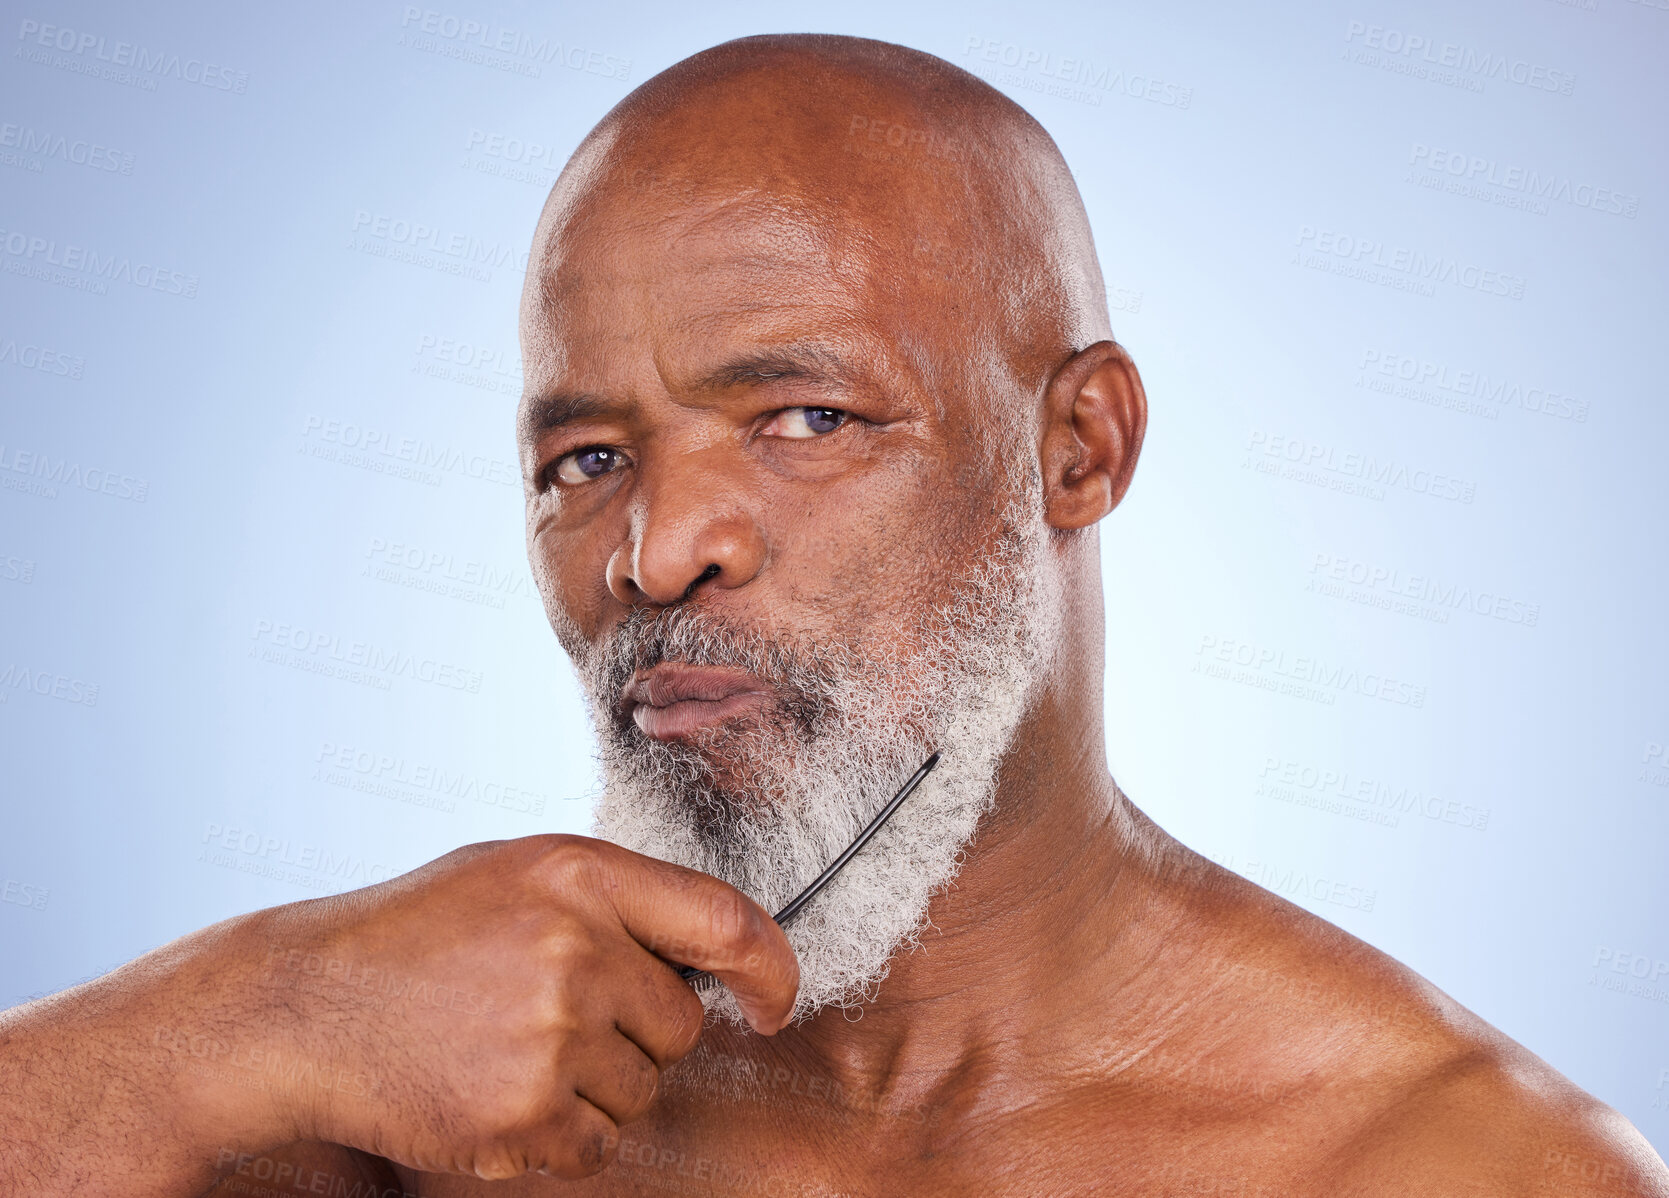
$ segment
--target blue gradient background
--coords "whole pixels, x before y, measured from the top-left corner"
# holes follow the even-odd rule
[[[1669,10],[1635,0],[1244,6],[1222,2],[1095,6],[1045,0],[1024,5],[768,4],[588,6],[227,6],[5,5],[0,143],[0,1005],[59,989],[227,914],[375,881],[473,840],[588,828],[592,750],[575,684],[533,596],[523,551],[512,436],[522,258],[555,167],[628,88],[705,45],[752,32],[807,28],[897,40],[980,70],[1028,107],[1060,143],[1086,198],[1114,305],[1114,328],[1144,371],[1153,417],[1133,492],[1102,530],[1108,605],[1107,735],[1115,776],[1170,832],[1404,960],[1669,1145],[1669,786],[1663,376],[1656,360],[1665,312]],[[1450,384],[1465,370],[1585,404],[1583,421],[1496,403],[1493,417],[1370,388],[1370,354],[1445,367]],[[1631,198],[1632,216],[1556,198],[1529,209],[1421,185],[1421,146]],[[1351,277],[1308,228],[1521,278],[1521,299],[1440,281],[1425,293]],[[1473,487],[1470,503],[1391,486],[1367,495],[1279,473],[1288,442],[1451,475]],[[1509,598],[1535,625],[1427,602],[1422,615],[1384,609],[1387,587],[1324,589],[1335,560]],[[332,422],[423,445],[433,480],[368,469],[328,436]],[[315,672],[333,653],[275,649],[279,624],[414,663],[355,680]],[[39,270],[71,245],[197,280],[193,299],[74,269]],[[1278,693],[1304,660],[1407,683],[1419,706],[1321,684],[1326,701]],[[578,69],[445,36],[466,20],[562,45]],[[1409,36],[1555,84],[1553,91],[1478,68],[1422,79]],[[112,80],[83,35],[141,45],[163,68]],[[1278,782],[1286,765],[1349,775],[1344,796]],[[442,231],[414,264],[381,218]],[[143,501],[88,489],[89,468],[145,482]],[[72,162],[76,142],[107,146],[127,172]],[[198,59],[226,69],[227,90],[185,79]],[[40,46],[31,22],[73,31],[69,51]],[[453,274],[450,238],[489,260]],[[466,779],[446,810],[435,772]]]

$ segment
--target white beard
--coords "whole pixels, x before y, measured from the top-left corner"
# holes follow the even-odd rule
[[[951,602],[916,622],[910,653],[885,661],[853,644],[793,645],[719,623],[697,605],[633,612],[599,653],[576,656],[598,734],[604,789],[595,812],[595,834],[638,852],[721,877],[775,913],[821,873],[936,748],[942,761],[871,841],[785,930],[801,964],[796,1020],[828,1007],[855,1008],[874,998],[896,952],[918,947],[932,898],[952,883],[980,818],[995,801],[997,771],[1059,642],[1061,580],[1036,492],[1004,513],[998,548],[953,586]],[[785,699],[772,719],[739,728],[720,727],[686,745],[651,740],[615,713],[614,704],[631,672],[663,660],[751,669]],[[707,1009],[745,1028],[740,1008],[727,988],[715,986],[702,995]],[[715,777],[715,761],[730,779],[744,766],[745,784]]]

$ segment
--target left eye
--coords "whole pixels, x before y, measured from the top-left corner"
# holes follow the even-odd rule
[[[849,418],[849,413],[840,409],[817,407],[794,407],[779,412],[761,432],[790,439],[804,439],[825,435],[841,427]]]
[[[578,485],[619,468],[625,460],[619,452],[605,446],[592,446],[567,454],[555,464],[553,473],[556,480],[567,485]]]

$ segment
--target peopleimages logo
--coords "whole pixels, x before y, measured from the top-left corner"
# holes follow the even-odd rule
[[[13,230],[0,229],[0,252],[7,257],[6,268],[8,272],[55,282],[73,284],[79,289],[105,293],[110,282],[125,283],[139,288],[194,299],[198,291],[199,276],[166,268],[119,254],[101,254],[97,249]]]
[[[403,791],[417,791],[424,800],[415,804],[453,811],[458,800],[533,815],[544,815],[549,797],[462,770],[451,770],[426,762],[325,741],[317,753],[314,780],[405,801],[413,799]]]
[[[420,336],[416,350],[417,361],[412,364],[412,373],[508,396],[520,396],[523,384],[523,368],[520,355],[498,347],[489,347],[455,338],[426,333]]]
[[[135,161],[132,153],[116,150],[99,143],[7,122],[0,125],[0,148],[15,150],[24,155],[34,155],[44,159],[53,159],[103,172],[131,175]]]
[[[24,369],[77,380],[82,378],[85,362],[81,356],[67,353],[39,344],[20,343],[12,338],[0,338],[0,362]]]
[[[251,635],[252,642],[271,653],[276,664],[288,664],[309,672],[355,679],[354,675],[369,674],[381,679],[400,677],[474,694],[480,693],[483,677],[480,671],[432,657],[421,656],[359,640],[347,640],[336,634],[261,618],[255,621]],[[291,660],[281,660],[286,652]]]
[[[492,606],[503,608],[506,595],[532,600],[537,598],[526,566],[505,567],[474,560],[459,560],[453,553],[373,536],[366,556],[371,559],[363,573],[384,581],[395,581],[446,596],[486,601]]]
[[[1411,144],[1409,166],[1449,178],[1450,182],[1471,188],[1492,187],[1536,201],[1563,203],[1597,212],[1633,219],[1638,215],[1639,196],[1584,182],[1573,182],[1569,177],[1514,165],[1505,165],[1496,159],[1416,142]],[[1460,189],[1456,194],[1473,194]]]
[[[52,56],[42,54],[40,48],[87,61],[70,68],[78,73],[101,74],[98,63],[113,68],[130,68],[154,90],[156,78],[169,78],[215,90],[244,94],[250,77],[245,72],[209,63],[202,59],[151,49],[140,45],[25,18],[19,26],[18,40],[23,44],[17,55],[39,62]],[[44,65],[64,67],[70,65],[61,61],[45,61]]]
[[[554,64],[576,71],[624,81],[628,79],[632,64],[630,59],[474,19],[408,5],[403,11],[401,23],[403,42],[421,50],[439,50],[444,43],[458,50],[496,53],[527,60],[532,69],[518,72],[538,77],[538,64]],[[485,65],[499,65],[489,60]]]
[[[439,485],[443,474],[453,474],[517,489],[521,486],[520,465],[479,453],[470,453],[420,438],[400,436],[368,426],[309,413],[304,422],[302,450],[315,457],[380,472],[409,474],[424,482]]]
[[[1320,768],[1298,761],[1267,755],[1260,777],[1258,794],[1286,802],[1347,814],[1365,821],[1396,826],[1401,814],[1410,814],[1472,830],[1486,831],[1491,810],[1443,797],[1431,791],[1358,775],[1348,770]]]
[[[559,146],[499,133],[472,128],[467,137],[466,150],[520,165],[539,168],[551,172],[560,172],[567,158]]]
[[[55,699],[72,704],[92,707],[98,704],[100,685],[59,673],[20,664],[14,661],[0,667],[0,701],[4,701],[11,691],[20,691]]]
[[[490,267],[510,265],[525,272],[531,252],[517,244],[485,241],[478,237],[384,214],[374,214],[361,209],[356,211],[352,226],[353,232],[411,248],[435,253]]]
[[[1427,574],[1411,573],[1326,552],[1316,552],[1310,570],[1311,578],[1309,589],[1334,597],[1349,598],[1372,605],[1395,609],[1397,600],[1411,600],[1414,605],[1407,614],[1442,616],[1437,622],[1448,623],[1448,611],[1465,611],[1509,624],[1536,627],[1541,606],[1485,589],[1476,589]],[[1420,604],[1430,605],[1430,614],[1420,609]],[[1346,587],[1357,588],[1360,593],[1355,595]]]
[[[1077,99],[1087,97],[1099,105],[1099,93],[1114,92],[1162,106],[1184,109],[1190,108],[1194,89],[1140,72],[1134,72],[1076,55],[1064,55],[995,38],[969,35],[963,56],[1090,90],[1067,97]]]
[[[1255,859],[1248,860],[1243,865],[1231,854],[1210,854],[1212,860],[1273,892],[1291,897],[1300,897],[1365,912],[1373,912],[1377,899],[1377,891],[1303,870]]]
[[[1431,284],[1446,282],[1482,293],[1518,300],[1524,296],[1525,279],[1445,255],[1387,245],[1379,239],[1302,225],[1296,242],[1300,264],[1432,295]]]
[[[373,862],[350,852],[338,853],[326,846],[265,834],[257,830],[207,821],[201,842],[198,861],[320,889],[339,891],[376,884],[397,876],[406,871],[388,864]]]
[[[18,583],[20,585],[30,585],[34,580],[36,563],[33,559],[21,558],[14,555],[0,554],[0,580]]]
[[[1588,983],[1612,991],[1669,1004],[1669,961],[1648,953],[1642,953],[1612,945],[1601,945],[1596,948],[1591,966],[1595,971]],[[1607,972],[1621,977],[1605,977]]]
[[[1546,65],[1478,50],[1451,42],[1439,42],[1425,36],[1352,20],[1348,26],[1345,42],[1358,50],[1357,62],[1394,69],[1402,67],[1401,73],[1436,77],[1445,71],[1455,71],[1469,83],[1481,84],[1487,78],[1568,96],[1574,89],[1574,76]],[[1480,85],[1467,90],[1482,90]]]
[[[1391,391],[1390,380],[1417,388],[1408,398],[1425,399],[1418,391],[1428,388],[1446,393],[1458,400],[1476,401],[1491,406],[1487,411],[1495,416],[1494,407],[1508,407],[1578,423],[1588,422],[1590,406],[1588,401],[1542,387],[1531,386],[1477,369],[1459,368],[1388,349],[1367,348],[1363,351],[1358,367],[1361,377],[1358,384],[1377,391]]]
[[[1290,694],[1334,705],[1337,693],[1349,693],[1409,708],[1425,708],[1428,688],[1378,672],[1328,662],[1308,655],[1290,655],[1284,649],[1207,634],[1201,638],[1191,672],[1228,681],[1234,681],[1277,693]]]
[[[7,877],[0,889],[0,901],[40,911],[45,910],[51,893],[47,888],[13,879]]]
[[[1669,786],[1669,745],[1654,741],[1648,743],[1642,758],[1642,767],[1636,780],[1658,786]]]
[[[149,484],[147,480],[76,462],[66,457],[53,458],[50,454],[13,447],[0,443],[0,488],[56,498],[58,486],[70,487],[140,503],[147,501]]]
[[[1252,429],[1245,445],[1251,455],[1245,463],[1265,473],[1277,473],[1282,465],[1288,468],[1284,476],[1304,481],[1338,482],[1351,484],[1330,489],[1360,489],[1372,498],[1383,498],[1383,488],[1400,489],[1438,499],[1470,504],[1475,500],[1477,482],[1417,467],[1396,459],[1351,451],[1340,451],[1331,446],[1302,438]]]

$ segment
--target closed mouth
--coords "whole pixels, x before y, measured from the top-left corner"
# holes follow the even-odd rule
[[[742,670],[664,662],[652,668],[638,671],[622,690],[620,708],[646,735],[658,740],[681,740],[703,729],[766,706],[770,700],[770,690],[757,676]]]

